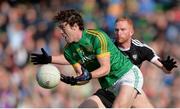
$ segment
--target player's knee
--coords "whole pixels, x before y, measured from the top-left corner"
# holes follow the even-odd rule
[[[155,108],[153,106],[143,91],[141,94],[137,95],[137,96],[134,101],[133,104],[133,106],[131,107],[136,108]]]

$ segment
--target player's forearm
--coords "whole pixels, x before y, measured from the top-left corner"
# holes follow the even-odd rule
[[[99,68],[91,72],[92,75],[92,79],[93,78],[96,79],[94,78],[99,78],[104,76],[108,74],[110,70],[110,66],[105,65],[107,66],[102,66]]]
[[[66,65],[70,65],[70,63],[65,59],[64,55],[60,54],[62,55],[56,56],[52,56],[52,63],[55,64]]]
[[[163,67],[162,63],[158,60],[157,60],[153,62],[156,66],[162,69]]]

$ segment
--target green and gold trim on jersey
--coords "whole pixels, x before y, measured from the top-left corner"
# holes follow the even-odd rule
[[[94,30],[86,30],[87,33],[94,36],[98,37],[99,40],[101,45],[101,53],[106,53],[108,51],[107,44],[107,40],[103,35],[102,33]]]
[[[78,63],[76,63],[72,65],[74,68],[79,67],[81,65]]]
[[[105,52],[107,53],[103,53],[95,56],[98,58],[102,58],[110,55],[110,52]]]

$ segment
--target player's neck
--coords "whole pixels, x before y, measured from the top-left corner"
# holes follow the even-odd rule
[[[118,46],[123,49],[129,49],[131,46],[131,40],[129,40],[124,43],[119,43]]]

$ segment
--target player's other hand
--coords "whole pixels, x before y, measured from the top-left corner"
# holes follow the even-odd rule
[[[65,83],[68,84],[73,85],[77,85],[77,80],[72,76],[66,76],[62,74],[61,73],[61,77],[60,80]]]
[[[174,59],[169,56],[168,56],[166,60],[159,60],[163,65],[166,69],[166,70],[171,71],[172,69],[177,67],[176,62]]]
[[[31,54],[31,61],[34,65],[41,64],[46,64],[51,63],[52,59],[52,57],[48,55],[44,49],[42,48],[41,47],[42,54],[38,54],[34,53]]]

